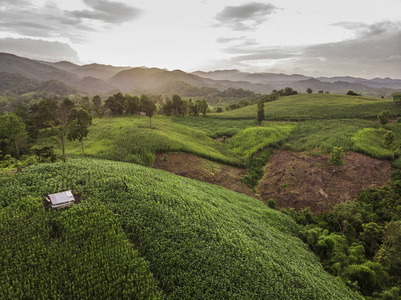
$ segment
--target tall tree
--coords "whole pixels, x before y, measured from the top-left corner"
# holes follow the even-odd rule
[[[92,117],[90,113],[86,110],[82,108],[73,108],[68,115],[67,120],[67,138],[72,141],[73,140],[77,140],[81,141],[82,147],[82,155],[84,158],[84,145],[83,140],[87,135],[89,131],[88,126],[92,124]]]
[[[199,110],[203,115],[203,117],[206,117],[206,114],[208,109],[208,105],[206,100],[203,100],[199,101],[198,99],[197,104],[198,108],[199,106]]]
[[[6,139],[10,141],[10,142],[14,142],[15,148],[16,148],[17,158],[20,159],[19,149],[18,144],[18,142],[20,138],[25,131],[25,125],[22,121],[21,118],[17,117],[14,113],[7,113],[9,114],[0,115],[0,139]]]
[[[68,98],[65,98],[61,104],[57,112],[57,121],[58,125],[56,129],[55,128],[56,134],[60,139],[62,147],[63,158],[64,164],[66,160],[65,157],[65,139],[67,132],[67,122],[68,116],[71,110],[75,107],[75,103]]]
[[[156,105],[147,95],[143,94],[140,99],[140,103],[141,111],[145,112],[146,114],[150,119],[150,127],[152,127],[151,124],[151,119],[153,115],[157,108]]]
[[[257,107],[257,123],[261,124],[261,122],[265,119],[264,108],[264,103],[263,98],[262,98],[258,100]]]

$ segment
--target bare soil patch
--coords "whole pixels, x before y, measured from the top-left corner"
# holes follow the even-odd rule
[[[256,189],[264,201],[270,198],[275,200],[278,207],[283,207],[288,208],[293,207],[298,210],[309,206],[314,213],[319,213],[328,210],[328,203],[335,204],[349,200],[353,200],[362,190],[371,187],[381,187],[389,183],[391,168],[389,161],[382,161],[360,154],[352,152],[347,152],[345,157],[343,166],[331,166],[327,161],[329,156],[324,154],[317,156],[311,156],[304,153],[296,153],[289,151],[280,150],[274,153],[269,163],[265,168],[264,175]]]
[[[228,189],[254,197],[255,196],[251,189],[241,181],[241,177],[247,175],[246,170],[229,166],[208,160],[191,154],[183,153],[158,153],[152,168],[164,170],[178,175],[211,183],[216,184]],[[163,161],[164,154],[167,156],[167,162]]]

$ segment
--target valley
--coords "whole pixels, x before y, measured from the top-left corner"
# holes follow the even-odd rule
[[[184,72],[155,69],[135,69],[93,65],[80,67],[68,63],[48,64],[44,68],[41,62],[24,61],[30,66],[20,75],[3,74],[4,88],[12,88],[13,97],[2,98],[5,113],[0,115],[1,131],[0,216],[0,234],[5,238],[1,248],[0,298],[35,297],[36,285],[43,286],[41,298],[65,298],[69,299],[100,298],[109,292],[112,297],[150,299],[332,299],[380,299],[391,293],[397,296],[399,254],[398,231],[401,220],[401,105],[390,99],[315,92],[280,95],[284,90],[262,94],[263,90],[245,91],[234,81],[221,80],[228,73],[188,75]],[[43,200],[47,194],[69,189],[81,198],[78,204],[58,211],[44,209]],[[127,94],[115,91],[89,98],[77,84],[83,81],[101,84],[103,80]],[[144,94],[151,91],[163,91],[166,86],[172,94],[177,86],[199,94],[193,99],[176,95]],[[229,72],[236,79],[253,78],[241,87],[262,87],[261,79],[272,77]],[[218,105],[237,104],[218,111],[203,98],[204,91]],[[296,79],[310,82],[310,78],[282,75],[275,78],[286,81]],[[30,79],[39,67],[42,80]],[[19,64],[20,60],[14,57],[8,68]],[[68,90],[67,83],[60,83],[63,78],[75,87]],[[52,76],[61,80],[50,84],[48,80]],[[51,94],[55,87],[61,94]],[[40,99],[49,94],[53,99]]]

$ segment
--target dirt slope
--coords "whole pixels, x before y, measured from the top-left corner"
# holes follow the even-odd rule
[[[390,176],[391,167],[389,162],[377,160],[364,155],[352,152],[348,152],[343,159],[345,164],[343,166],[335,167],[327,163],[328,155],[314,156],[309,156],[304,153],[296,153],[289,151],[285,151],[279,150],[272,157],[269,164],[265,168],[265,174],[256,189],[263,200],[274,199],[279,207],[295,207],[297,210],[308,206],[315,212],[319,212],[327,210],[329,203],[334,204],[355,198],[363,188],[368,188],[372,186],[381,187],[387,184]]]
[[[211,183],[216,184],[228,189],[254,197],[252,190],[239,179],[247,174],[246,170],[229,166],[211,161],[191,154],[183,153],[167,153],[167,162],[163,161],[164,154],[160,153],[156,155],[156,158],[152,168],[161,169],[178,175]]]

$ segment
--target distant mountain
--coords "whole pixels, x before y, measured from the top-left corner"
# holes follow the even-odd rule
[[[62,70],[72,73],[81,77],[91,77],[101,79],[107,79],[113,76],[122,71],[127,70],[133,67],[117,67],[109,65],[95,64],[89,64],[80,66],[69,62],[63,61],[64,62],[50,63],[45,63],[55,67]]]
[[[177,94],[187,97],[209,97],[214,93],[213,89],[220,91],[232,88],[248,90],[256,93],[267,94],[274,89],[281,89],[287,87],[291,87],[301,93],[305,93],[307,88],[312,88],[315,92],[322,90],[332,93],[346,93],[349,89],[367,96],[379,97],[383,95],[389,99],[395,90],[401,90],[401,80],[388,78],[363,79],[345,76],[337,77],[324,77],[314,78],[298,74],[252,73],[243,72],[236,70],[220,70],[209,72],[200,71],[189,73],[179,70],[170,71],[165,69],[138,67],[115,67],[110,65],[92,64],[80,66],[66,61],[54,63],[37,61],[5,53],[0,53],[0,72],[15,73],[39,81],[57,80],[83,93],[90,95],[100,94],[107,95],[118,91],[135,94],[144,93],[155,93],[165,95]]]
[[[77,74],[70,72],[78,66],[68,62],[54,63],[56,64],[42,62],[29,59],[6,53],[0,53],[0,72],[14,73],[22,75],[30,79],[41,81],[56,80],[62,82],[67,85],[84,93],[91,94],[105,93],[106,92],[116,90],[116,88],[105,82],[100,79],[83,77],[82,72]]]
[[[173,86],[191,86],[195,88],[199,88],[203,87],[208,88],[214,88],[220,90],[231,88],[237,88],[248,89],[257,92],[262,92],[266,93],[272,89],[271,85],[254,84],[250,82],[244,81],[216,80],[201,77],[194,74],[184,72],[180,70],[169,71],[164,69],[152,68],[146,68],[140,67],[127,70],[121,72],[112,77],[109,82],[124,92],[150,91],[160,93],[175,93],[171,88]]]
[[[278,82],[280,83],[285,82],[292,82],[304,80],[311,78],[303,75],[294,74],[290,75],[283,74],[269,73],[249,73],[243,72],[236,70],[219,70],[208,72],[198,71],[191,73],[201,77],[216,80],[246,81],[257,84],[270,84]]]
[[[330,78],[326,77],[322,77],[316,78],[320,81],[325,82],[329,82],[333,83],[339,81],[353,83],[361,84],[366,85],[371,87],[386,88],[397,89],[401,89],[401,79],[381,78],[367,79],[361,78],[357,78],[346,76],[348,77],[332,77]]]
[[[29,78],[41,81],[52,80],[58,80],[63,82],[67,84],[72,84],[79,80],[78,76],[68,72],[59,69],[49,65],[38,62],[34,60],[29,59],[6,53],[0,53],[0,72],[17,73],[25,76]]]
[[[51,94],[59,96],[66,97],[71,94],[78,94],[77,90],[59,81],[55,80],[43,81],[39,81],[32,79],[28,78],[23,75],[14,73],[0,72],[0,94],[7,95],[21,95],[29,93],[37,93],[45,95],[49,95]]]

